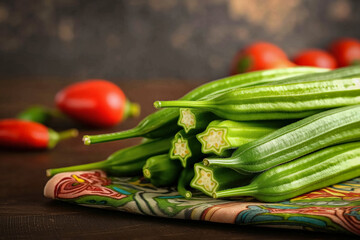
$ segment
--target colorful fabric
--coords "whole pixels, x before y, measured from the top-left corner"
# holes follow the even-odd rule
[[[44,195],[49,198],[60,200],[90,207],[105,208],[140,214],[164,217],[208,221],[244,225],[251,225],[282,228],[297,228],[306,230],[351,233],[360,235],[360,178],[355,179],[302,195],[287,201],[276,203],[263,203],[250,198],[241,198],[229,200],[213,199],[196,192],[191,200],[186,200],[173,188],[156,188],[141,178],[125,178],[109,177],[102,171],[84,171],[77,172],[60,173],[51,178],[47,183],[44,190]]]

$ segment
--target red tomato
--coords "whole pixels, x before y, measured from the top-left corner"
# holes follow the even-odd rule
[[[55,98],[55,101],[58,108],[67,115],[80,122],[97,127],[111,127],[123,121],[126,117],[139,114],[139,105],[130,103],[121,89],[113,83],[105,80],[93,79],[75,83],[58,92]]]
[[[291,67],[295,65],[289,61],[284,51],[275,45],[270,43],[264,42],[257,42],[239,51],[235,56],[232,62],[230,73],[232,75],[240,73],[253,71],[284,67]]]
[[[296,55],[294,59],[294,63],[301,66],[309,66],[325,68],[333,69],[337,67],[337,63],[335,58],[332,55],[325,51],[318,49],[310,49],[302,51],[297,55]]]
[[[342,38],[332,43],[330,47],[330,51],[334,56],[338,62],[338,66],[341,67],[348,66],[353,64],[356,62],[360,62],[360,43],[357,39],[347,38]]]

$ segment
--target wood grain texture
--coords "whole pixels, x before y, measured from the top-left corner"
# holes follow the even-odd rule
[[[106,210],[83,207],[45,198],[42,191],[47,179],[45,172],[46,168],[78,164],[102,160],[117,149],[137,143],[140,139],[134,139],[88,146],[82,145],[81,137],[62,142],[52,151],[19,152],[0,149],[0,239],[116,239],[279,239],[339,239],[345,236],[324,233],[316,233],[294,230],[249,227],[203,222],[159,218]],[[25,79],[2,79],[0,91],[0,118],[6,118],[11,117],[30,104],[34,103],[52,106],[54,95],[61,87],[77,79],[43,79],[39,78]],[[57,130],[75,126],[80,129],[80,135],[92,133],[91,134],[124,129],[134,126],[143,117],[153,111],[152,102],[158,99],[172,99],[177,98],[196,85],[190,82],[170,81],[153,81],[151,82],[140,82],[122,83],[122,87],[130,99],[139,102],[143,108],[141,118],[130,120],[119,126],[112,129],[90,129],[70,121],[62,121],[52,122],[51,126]],[[345,239],[352,239],[350,235]]]

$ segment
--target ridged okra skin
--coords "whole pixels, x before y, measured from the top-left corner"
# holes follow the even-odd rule
[[[154,186],[159,187],[167,187],[175,185],[183,168],[180,163],[169,158],[168,154],[163,154],[155,156],[148,158],[143,168],[143,174],[145,178],[149,179]]]
[[[204,165],[213,165],[232,168],[242,172],[261,172],[283,163],[288,162],[322,148],[337,144],[360,140],[360,105],[354,105],[330,110],[320,113],[290,124],[271,133],[263,137],[239,147],[229,158],[208,158],[204,159]]]
[[[312,115],[317,112],[333,108],[350,105],[360,104],[360,89],[359,78],[351,78],[349,79],[340,79],[311,82],[305,82],[277,85],[264,85],[252,87],[236,89],[218,96],[210,100],[200,101],[158,101],[154,103],[155,107],[187,107],[191,108],[204,109],[212,112],[221,118],[238,121],[261,120],[286,119],[292,119],[301,118]]]
[[[184,130],[181,130],[174,136],[169,153],[170,158],[174,160],[179,160],[184,168],[187,167],[192,166],[195,162],[199,162],[203,159],[204,155],[201,151],[201,145],[196,138],[196,136],[192,134],[186,134]]]
[[[209,82],[198,87],[191,91],[181,98],[183,100],[196,100],[212,98],[213,96],[231,89],[250,86],[272,82],[275,82],[286,78],[313,73],[318,73],[327,72],[327,69],[308,67],[296,67],[294,68],[278,69],[259,71],[236,75]],[[177,123],[179,115],[179,111],[174,109],[164,109],[153,113],[144,118],[135,128],[119,132],[96,135],[85,135],[83,138],[84,144],[88,145],[98,143],[136,137],[141,137],[156,138],[170,136],[179,130]]]
[[[179,111],[179,116],[178,125],[182,127],[188,135],[189,134],[196,134],[201,132],[206,129],[206,128],[210,122],[214,120],[219,119],[216,115],[210,112],[202,110],[186,108],[180,108]]]
[[[106,160],[98,162],[72,166],[60,168],[50,169],[47,170],[47,176],[52,176],[58,173],[72,171],[79,171],[99,169],[103,170],[111,175],[118,176],[128,176],[141,175],[143,166],[148,158],[155,155],[163,154],[168,152],[171,146],[172,137],[158,139],[148,140],[140,144],[119,150],[109,156]]]
[[[223,152],[229,149],[237,148],[249,142],[253,141],[274,131],[285,125],[290,122],[280,121],[264,121],[241,122],[237,121],[225,120],[221,121],[215,120],[210,123],[204,132],[200,133],[196,135],[198,139],[202,146],[201,150],[204,154],[208,154],[212,153],[218,155],[222,155]]]
[[[305,193],[309,192],[335,184],[360,176],[360,142],[352,142],[329,147],[284,164],[277,166],[262,173],[253,179],[249,185],[220,191],[216,191],[213,195],[214,198],[227,197],[251,196],[263,202],[277,202],[287,200]]]
[[[205,194],[212,197],[213,193],[216,191],[247,185],[250,181],[255,175],[253,174],[247,174],[249,175],[242,174],[229,168],[217,167],[209,166],[205,166],[201,163],[196,163],[194,166],[194,176],[191,181],[190,186],[195,189],[199,190]]]

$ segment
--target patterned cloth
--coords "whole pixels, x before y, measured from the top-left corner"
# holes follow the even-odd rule
[[[187,200],[178,194],[174,188],[156,188],[141,178],[125,178],[109,177],[102,171],[97,171],[70,172],[57,174],[48,181],[44,189],[44,195],[49,198],[60,200],[90,207],[105,208],[140,214],[172,218],[197,220],[245,225],[252,225],[283,228],[295,228],[314,231],[339,232],[360,235],[360,178],[355,179],[302,195],[287,201],[276,203],[263,203],[250,198],[241,198],[229,200],[212,199],[196,192],[191,200]]]

